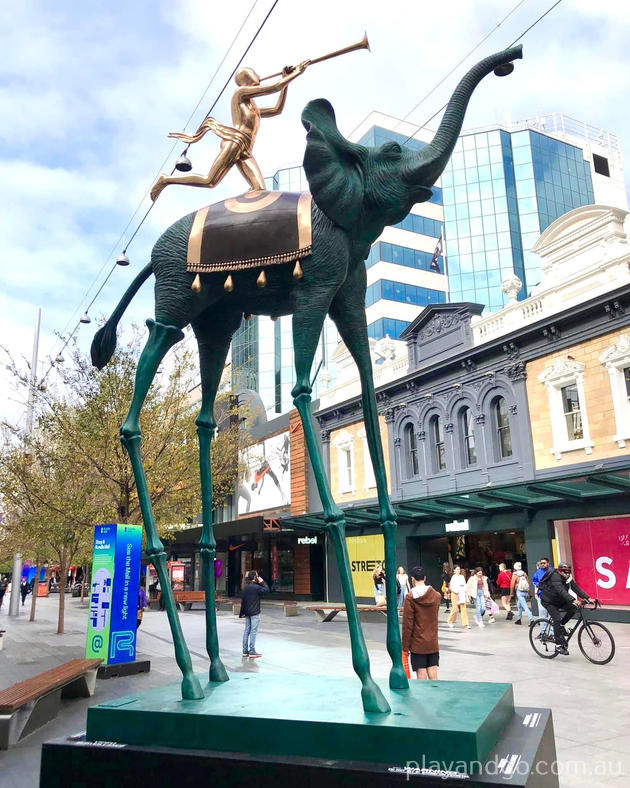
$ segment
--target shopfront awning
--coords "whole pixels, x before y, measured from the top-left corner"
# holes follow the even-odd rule
[[[562,477],[554,477],[553,481],[539,480],[530,482],[495,486],[491,483],[479,489],[412,498],[392,502],[400,522],[414,522],[431,519],[463,519],[474,516],[525,511],[531,513],[560,504],[590,503],[598,500],[627,496],[630,492],[630,468],[611,472],[595,471],[591,473]],[[343,508],[348,530],[352,531],[379,524],[379,504],[373,503],[369,505],[359,505]],[[323,512],[281,519],[282,526],[321,531],[325,525]]]

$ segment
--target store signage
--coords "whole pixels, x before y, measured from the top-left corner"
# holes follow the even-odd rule
[[[367,536],[347,537],[346,541],[355,595],[361,597],[374,597],[374,586],[372,574],[378,562],[384,563],[384,542],[382,534],[376,534]]]
[[[89,616],[86,644],[86,658],[101,658],[105,664],[115,664],[134,661],[136,651],[136,627],[139,589],[140,558],[142,535],[142,526],[110,524],[95,526]]]
[[[630,605],[630,517],[593,520],[569,521],[569,527],[573,572],[576,582],[589,596],[598,598],[603,604],[616,605]]]
[[[312,545],[318,543],[318,537],[316,536],[311,537],[307,536],[297,538],[297,543],[301,545]]]
[[[461,521],[455,520],[449,523],[445,523],[445,532],[469,531],[469,519],[465,519]]]

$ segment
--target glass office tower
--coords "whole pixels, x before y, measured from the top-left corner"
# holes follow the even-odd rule
[[[557,114],[545,118],[464,134],[460,138],[442,179],[447,247],[447,259],[450,301],[472,301],[486,305],[488,312],[502,309],[507,299],[501,290],[501,281],[515,273],[524,284],[518,299],[524,299],[540,281],[540,261],[530,250],[541,233],[557,218],[574,209],[597,201],[625,207],[625,194],[618,184],[623,181],[618,140],[612,135]]]

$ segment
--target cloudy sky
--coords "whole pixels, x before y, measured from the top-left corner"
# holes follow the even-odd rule
[[[40,358],[54,357],[61,345],[54,332],[69,332],[124,245],[119,239],[138,208],[127,238],[150,203],[146,194],[159,171],[172,168],[180,146],[173,153],[166,133],[183,128],[248,14],[249,18],[186,130],[196,129],[271,7],[274,0],[232,0],[228,4],[203,0],[24,1],[14,4],[0,31],[0,137],[0,342],[16,356],[30,357],[36,307],[43,307]],[[347,134],[373,109],[402,118],[490,31],[494,31],[460,68],[408,117],[420,126],[443,104],[468,65],[509,44],[553,4],[552,0],[443,0],[426,4],[413,0],[320,0],[316,3],[280,0],[244,62],[263,75],[358,41],[366,29],[372,48],[314,66],[291,85],[283,116],[263,121],[254,153],[265,175],[301,160],[305,136],[298,117],[307,100],[326,96],[335,106],[341,130]],[[630,5],[616,1],[564,0],[523,38],[524,59],[507,80],[486,79],[474,94],[465,124],[468,128],[557,111],[617,133],[627,160],[630,155],[630,120],[627,91],[630,81]],[[148,260],[153,242],[172,221],[204,204],[245,191],[244,182],[235,171],[214,192],[178,186],[166,189],[129,249],[132,266],[117,269],[92,308],[91,316],[108,315],[132,278]],[[211,134],[189,152],[195,169],[206,173],[219,147]],[[124,322],[140,321],[152,315],[152,287],[148,282],[125,315]],[[19,420],[25,409],[0,375],[2,413]],[[212,114],[229,123],[229,88]],[[79,328],[81,346],[89,347],[94,324]]]

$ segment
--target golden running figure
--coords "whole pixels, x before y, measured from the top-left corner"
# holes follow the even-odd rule
[[[191,135],[175,132],[169,133],[169,137],[179,139],[189,144],[199,141],[210,130],[222,139],[221,149],[207,176],[195,175],[171,176],[160,175],[151,191],[151,199],[155,201],[163,189],[170,184],[182,184],[205,187],[216,187],[233,165],[237,167],[250,186],[250,190],[265,190],[265,185],[261,171],[252,153],[261,118],[279,115],[284,108],[288,84],[303,72],[312,61],[307,60],[294,67],[285,67],[282,72],[284,76],[278,81],[266,86],[260,86],[261,78],[250,68],[240,69],[234,77],[239,88],[234,93],[231,103],[231,111],[234,127],[223,125],[211,116],[204,120],[195,134]],[[281,93],[275,106],[266,108],[259,108],[253,100],[258,97],[278,92]]]

